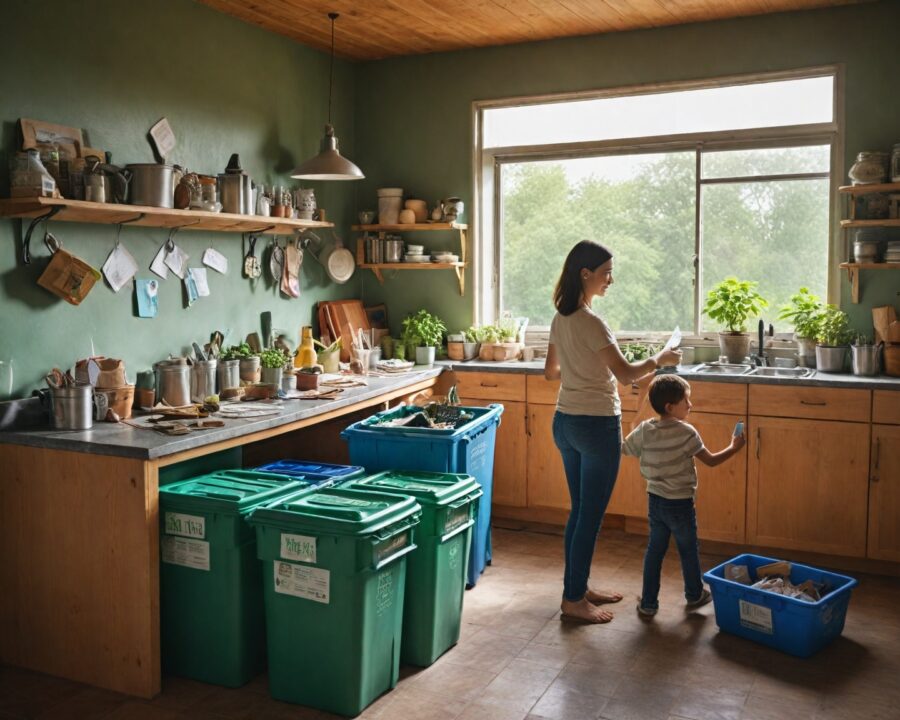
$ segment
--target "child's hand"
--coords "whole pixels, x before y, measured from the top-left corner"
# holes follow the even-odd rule
[[[739,450],[746,445],[746,440],[743,433],[740,435],[736,435],[732,437],[731,446],[735,451]]]

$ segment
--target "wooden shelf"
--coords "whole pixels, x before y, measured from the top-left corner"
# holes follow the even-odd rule
[[[900,263],[840,263],[839,268],[848,270],[848,278],[851,284],[851,299],[854,304],[859,303],[859,270],[874,270],[891,269],[895,270],[900,269]]]
[[[871,184],[840,186],[838,189],[839,192],[851,195],[861,195],[877,193],[900,193],[900,183],[883,183],[879,184]]]
[[[381,239],[386,232],[421,231],[451,231],[459,233],[460,241],[460,261],[452,263],[441,263],[437,262],[423,263],[380,263],[376,264],[364,262],[366,256],[364,238],[357,238],[357,248],[356,259],[358,267],[370,269],[382,285],[384,281],[383,270],[453,270],[456,274],[458,281],[460,296],[464,295],[465,283],[465,273],[467,253],[467,225],[460,223],[435,223],[397,224],[386,225],[382,224],[356,225],[351,226],[352,230],[360,232],[376,232]]]
[[[388,231],[392,232],[413,231],[432,231],[441,230],[445,231],[454,230],[468,230],[467,224],[459,223],[433,222],[435,223],[396,224],[380,224],[354,225],[350,228],[355,231],[374,232],[384,232]]]
[[[64,199],[32,197],[0,200],[0,217],[15,218],[34,218],[46,215],[56,221],[104,224],[126,224],[145,227],[170,228],[224,232],[247,233],[251,232],[286,235],[308,228],[333,227],[333,223],[308,220],[209,212],[196,210],[183,210],[134,205],[103,203]]]
[[[900,219],[871,219],[869,220],[841,220],[841,228],[883,227],[900,227]]]

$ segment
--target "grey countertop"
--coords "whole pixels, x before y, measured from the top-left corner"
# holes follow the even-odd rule
[[[804,378],[767,377],[741,375],[726,375],[696,374],[693,370],[697,365],[680,367],[678,374],[691,382],[710,382],[796,386],[900,390],[900,379],[883,375],[871,377],[856,376],[848,373],[829,373],[815,372],[812,376]],[[450,361],[439,361],[436,365],[458,372],[481,372],[514,373],[543,375],[544,360],[538,360],[527,362],[496,362],[473,360],[468,362]]]
[[[279,414],[250,419],[225,419],[225,427],[192,432],[181,436],[168,436],[149,429],[136,428],[128,424],[96,423],[90,431],[66,431],[39,429],[0,432],[0,443],[5,443],[151,460],[310,418],[388,393],[437,376],[444,368],[436,366],[432,368],[422,367],[401,375],[382,377],[369,376],[367,387],[346,388],[335,400],[286,400],[281,404],[282,410]]]

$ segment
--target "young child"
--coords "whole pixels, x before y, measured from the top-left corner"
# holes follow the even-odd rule
[[[697,483],[694,457],[710,467],[719,465],[736,453],[745,445],[744,432],[734,435],[728,448],[716,453],[709,453],[697,431],[685,421],[691,408],[689,383],[677,375],[660,375],[653,380],[649,389],[649,401],[660,418],[644,421],[630,433],[623,443],[623,454],[639,457],[642,476],[647,480],[649,527],[650,532],[643,568],[643,590],[637,608],[640,615],[651,616],[657,613],[661,568],[671,535],[674,535],[682,566],[687,606],[693,608],[706,604],[711,600],[710,592],[703,587],[700,567],[694,499]]]

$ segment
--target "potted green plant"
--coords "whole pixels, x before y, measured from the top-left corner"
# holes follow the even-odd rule
[[[260,378],[260,359],[258,355],[253,352],[247,342],[243,342],[238,345],[232,345],[223,352],[223,358],[226,360],[239,360],[239,373],[241,381],[249,383],[259,382]]]
[[[435,349],[441,342],[443,334],[446,330],[444,323],[436,316],[423,308],[413,315],[409,316],[403,320],[403,334],[407,344],[415,345],[416,364],[425,365],[430,365],[434,364]]]
[[[844,368],[847,350],[852,336],[847,315],[835,305],[827,304],[820,318],[816,335],[816,356],[817,368],[823,372],[842,372]]]
[[[779,320],[787,320],[794,325],[794,339],[797,344],[800,364],[809,367],[816,367],[815,347],[819,324],[824,308],[823,303],[805,287],[801,287],[798,293],[791,296],[789,303],[783,306],[778,316]]]
[[[463,360],[471,360],[478,356],[480,347],[479,342],[477,339],[477,332],[475,326],[471,326],[463,332],[464,339],[463,346]]]
[[[461,361],[465,359],[464,354],[465,332],[457,332],[459,333],[447,334],[447,357],[451,360]]]
[[[288,362],[288,358],[281,349],[270,348],[263,350],[260,354],[259,359],[262,366],[261,381],[266,384],[273,384],[281,388],[282,377],[284,367]]]
[[[725,329],[718,333],[721,354],[726,356],[729,363],[742,363],[749,353],[750,336],[747,330],[747,322],[749,318],[758,316],[761,310],[768,306],[768,302],[755,290],[757,282],[739,280],[735,277],[728,277],[715,285],[709,292],[702,312],[720,323]]]
[[[321,348],[317,354],[318,361],[322,366],[323,372],[328,373],[335,373],[339,372],[340,350],[342,346],[340,337],[327,346],[318,340],[314,340],[314,344]]]
[[[480,360],[493,360],[494,347],[500,340],[500,333],[498,328],[494,325],[484,325],[474,329],[474,335],[479,345],[479,351],[478,356]]]

